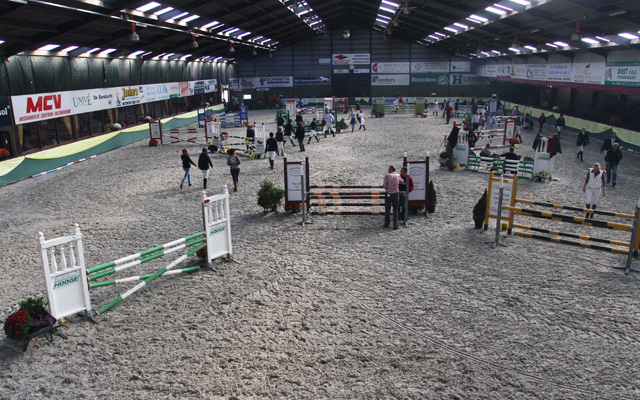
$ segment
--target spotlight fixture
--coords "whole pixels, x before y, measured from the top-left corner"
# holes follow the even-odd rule
[[[233,46],[233,44],[229,39],[229,52],[233,53],[234,51],[235,53],[235,50]]]
[[[343,32],[343,36],[345,39],[349,39],[350,37],[350,31],[347,29],[346,28]]]
[[[252,55],[255,56],[257,55],[256,47],[254,45],[253,48]]]
[[[403,14],[407,15],[411,15],[410,14],[409,0],[407,0],[404,8],[402,8],[402,10]]]
[[[192,34],[192,41],[190,45],[191,48],[198,48],[199,46],[196,40],[196,38],[195,34]]]
[[[271,48],[269,51],[269,57],[272,58],[274,57],[273,52],[273,51]]]
[[[131,34],[128,35],[128,40],[131,41],[138,41],[140,40],[139,36],[136,32],[136,27],[135,23],[132,22],[131,25]]]
[[[515,35],[515,40],[511,47],[516,48],[516,49],[520,47],[518,41],[518,37],[519,36]]]

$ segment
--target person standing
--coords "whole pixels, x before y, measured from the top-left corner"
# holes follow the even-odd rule
[[[351,132],[354,132],[356,123],[356,114],[353,108],[351,108],[350,119],[350,123],[352,130]]]
[[[310,136],[308,141],[308,145],[311,141],[311,139],[315,137],[317,142],[319,142],[316,131],[317,131],[317,123],[316,118],[313,118],[313,119],[309,126]]]
[[[523,121],[521,116],[517,114],[515,117],[516,123],[516,138],[518,138],[521,144],[522,142],[523,144],[522,135],[521,137]]]
[[[365,120],[367,119],[365,115],[364,115],[362,111],[360,111],[358,115],[359,123],[360,123],[359,130],[362,129],[365,131],[366,131]]]
[[[603,151],[607,152],[612,149],[614,143],[616,143],[620,144],[620,142],[615,132],[613,132],[610,138],[606,139],[603,143],[600,150],[600,155]]]
[[[556,119],[555,127],[558,134],[560,135],[565,129],[566,123],[563,114],[560,114],[559,118]]]
[[[583,157],[584,147],[585,146],[589,144],[589,137],[585,127],[583,127],[581,131],[578,135],[576,144],[579,148],[579,150],[577,154],[577,158],[578,158],[582,161],[583,161]]]
[[[408,183],[408,191],[409,193],[414,190],[414,186],[412,177],[407,175],[408,171],[406,167],[402,167],[401,170],[400,175],[403,181],[398,185],[399,191],[398,217],[398,219],[404,221],[406,217],[405,201],[405,197]]]
[[[428,99],[425,99],[424,104],[424,115],[425,117],[428,116],[429,108],[429,104]]]
[[[305,151],[304,145],[305,131],[302,121],[301,121],[297,123],[297,127],[295,132],[295,136],[298,141],[301,153]]]
[[[184,188],[183,187],[184,182],[188,179],[188,185],[191,186],[190,166],[192,165],[196,166],[196,165],[191,159],[189,155],[188,149],[184,148],[183,147],[181,158],[182,162],[182,166],[185,173],[180,185],[180,189]]]
[[[327,132],[330,132],[335,138],[335,134],[333,131],[332,126],[334,121],[334,117],[328,109],[327,110],[325,116],[324,115],[325,125],[324,133],[325,139],[327,136]]]
[[[294,133],[293,125],[292,124],[290,118],[284,128],[284,135],[285,139],[284,141],[290,140],[293,147],[295,145],[292,138],[292,137]]]
[[[275,156],[278,151],[278,143],[276,139],[274,138],[274,134],[275,133],[271,132],[269,134],[269,138],[266,140],[265,149],[269,157],[270,169],[273,170],[274,168],[274,162]]]
[[[446,124],[449,124],[451,116],[453,112],[453,108],[449,102],[448,104],[447,102],[446,107],[444,112],[446,113]]]
[[[389,166],[388,171],[383,180],[383,186],[385,190],[385,218],[384,227],[389,229],[390,221],[390,213],[393,209],[393,228],[394,230],[398,229],[398,213],[399,191],[399,184],[404,180],[395,172],[395,168],[393,166]]]
[[[604,197],[606,196],[606,189],[604,173],[600,168],[600,163],[595,163],[593,167],[589,169],[583,188],[583,193],[586,193],[586,208],[595,210],[600,194]],[[593,213],[586,213],[585,218],[589,218],[593,219]]]
[[[616,186],[617,174],[617,169],[619,163],[623,157],[622,152],[619,147],[619,143],[614,142],[611,150],[607,151],[605,158],[606,166],[607,183],[611,183],[614,188]]]
[[[544,114],[545,113],[541,113],[540,117],[539,118],[539,132],[542,132],[546,118]]]
[[[229,149],[227,152],[229,156],[227,160],[227,164],[230,168],[230,172],[233,180],[234,188],[234,192],[237,192],[238,188],[238,185],[240,169],[239,167],[241,163],[240,157],[236,155],[236,149]]]
[[[203,173],[203,188],[205,189],[207,188],[207,184],[209,169],[213,167],[212,161],[207,153],[208,151],[206,147],[204,147],[199,157],[198,162],[198,167]]]
[[[488,119],[486,124],[486,128],[490,130],[493,130],[497,129],[497,120],[494,114],[492,113],[491,113]]]
[[[357,100],[356,103],[356,112],[357,112],[361,111],[360,100]]]
[[[434,110],[432,115],[438,116],[438,101],[436,98],[434,101]]]
[[[282,114],[278,114],[276,122],[277,122],[277,128],[279,128],[284,129],[285,121],[285,120]]]
[[[278,155],[283,156],[284,154],[284,146],[285,140],[282,128],[278,127],[277,129],[275,138],[277,142]]]
[[[477,111],[473,114],[472,119],[472,128],[474,132],[478,130],[480,125],[480,116],[479,111]]]
[[[252,154],[250,152],[254,149],[255,149],[254,145],[255,141],[255,131],[252,124],[248,124],[246,132],[246,139],[245,137],[246,143],[246,149],[248,154]]]

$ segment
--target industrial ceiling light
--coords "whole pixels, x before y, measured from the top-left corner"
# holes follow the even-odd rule
[[[269,51],[269,57],[272,58],[274,57],[273,52],[273,51],[271,48]]]
[[[343,32],[343,36],[345,39],[349,39],[350,37],[350,31],[347,29],[346,28]]]
[[[409,1],[407,0],[405,6],[402,10],[402,13],[406,15],[409,15],[410,13]]]
[[[233,44],[229,39],[229,52],[233,53],[234,51],[235,53],[235,50],[233,46]]]
[[[191,48],[198,48],[199,46],[196,40],[196,38],[195,34],[192,34],[192,41],[190,45]]]
[[[580,31],[580,22],[577,22],[576,25],[576,32],[572,34],[571,39],[571,41],[578,42],[582,41],[583,35]]]
[[[139,36],[136,32],[136,27],[135,23],[132,22],[131,25],[131,32],[128,36],[128,40],[131,41],[138,41],[140,40]]]
[[[255,56],[257,55],[256,47],[254,45],[253,48],[252,55]]]
[[[511,47],[516,48],[516,49],[520,47],[518,41],[518,37],[519,36],[515,35],[515,40]]]

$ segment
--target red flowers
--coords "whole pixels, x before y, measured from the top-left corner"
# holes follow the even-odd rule
[[[4,327],[5,334],[12,339],[19,340],[23,338],[28,332],[31,325],[31,319],[28,312],[25,310],[20,310],[15,313],[9,316],[5,322]]]

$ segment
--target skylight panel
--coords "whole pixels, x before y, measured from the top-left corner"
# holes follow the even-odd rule
[[[484,22],[490,21],[487,18],[473,14],[469,16],[471,17],[470,18]]]
[[[529,1],[525,0],[509,0],[512,2],[522,5],[526,6],[532,4]]]
[[[114,48],[109,48],[104,50],[99,53],[101,55],[107,55],[111,53],[116,51],[116,49]]]
[[[166,13],[171,11],[175,9],[172,7],[166,7],[162,9],[153,13],[154,15],[159,16]]]
[[[445,30],[452,32],[456,34],[458,33],[458,30],[451,27],[444,27],[444,31]]]
[[[629,33],[623,32],[625,33],[621,33],[617,35],[619,36],[631,40],[636,39],[640,38],[636,35]]]
[[[180,22],[184,23],[188,23],[189,22],[197,19],[201,17],[198,15],[192,15],[188,17],[181,20]]]
[[[398,4],[391,2],[387,0],[383,0],[381,1],[382,3],[395,8],[397,9],[399,6]]]
[[[506,11],[502,9],[491,6],[485,8],[486,11],[500,15],[502,15],[506,14],[507,11]]]
[[[202,26],[201,25],[201,29],[207,29],[219,24],[219,22],[217,21],[213,21],[211,22],[206,24]]]
[[[154,1],[152,2],[150,2],[135,9],[138,11],[143,12],[145,12],[151,10],[160,6],[160,5],[161,4]]]
[[[69,52],[75,50],[79,48],[79,46],[71,45],[73,46],[69,46],[59,51],[65,52]]]
[[[596,36],[597,39],[608,43],[612,41],[604,37],[598,36]]]
[[[172,19],[177,20],[178,20],[190,14],[188,12],[184,12],[180,14],[172,18]]]
[[[564,42],[558,41],[554,41],[556,42],[552,42],[558,46],[563,47],[569,47],[569,44],[568,44]]]
[[[60,47],[60,45],[54,44],[48,44],[46,45],[41,47],[36,50],[43,51],[51,51],[59,47]]]
[[[599,44],[601,43],[597,40],[587,37],[583,37],[581,40],[584,42],[591,44]]]
[[[385,11],[392,14],[395,14],[395,10],[391,9],[386,7],[380,6],[379,10]]]
[[[457,22],[452,25],[465,29],[467,29],[470,27],[468,26]]]
[[[523,47],[532,51],[537,51],[538,49],[536,47],[528,45],[526,45]]]
[[[547,46],[554,48],[557,48],[558,46],[552,43],[546,43],[546,47]]]

